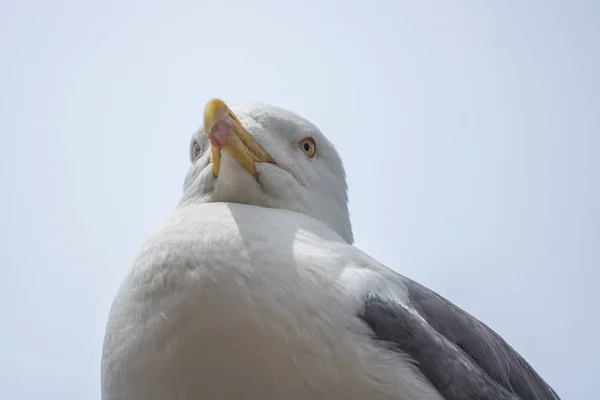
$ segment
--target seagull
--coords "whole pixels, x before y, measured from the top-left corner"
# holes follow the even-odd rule
[[[185,179],[183,195],[175,210],[149,235],[124,278],[110,308],[102,351],[101,392],[102,400],[219,400],[236,399],[259,400],[464,400],[473,399],[552,400],[560,398],[523,357],[490,328],[443,297],[382,264],[353,246],[353,234],[349,215],[346,177],[341,158],[334,146],[312,122],[290,111],[263,103],[252,103],[231,108],[218,98],[206,103],[203,126],[194,133],[190,146],[191,165]]]

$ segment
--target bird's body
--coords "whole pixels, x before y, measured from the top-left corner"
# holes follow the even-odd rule
[[[345,174],[341,160],[332,145],[313,124],[288,111],[259,103],[239,108],[234,112],[217,99],[206,107],[204,128],[195,133],[191,148],[191,166],[185,181],[184,194],[176,210],[147,240],[115,297],[107,322],[102,363],[102,400],[227,400],[231,399],[352,400],[555,400],[559,398],[518,353],[486,326],[435,293],[384,266],[354,247],[347,202]]]
[[[320,222],[299,213],[231,203],[211,203],[180,208],[149,238],[115,300],[114,313],[108,329],[115,333],[107,338],[104,371],[106,377],[105,398],[137,400],[168,399],[193,400],[199,399],[346,399],[401,400],[442,399],[407,358],[386,351],[371,339],[368,328],[359,317],[366,291],[378,288],[388,290],[390,294],[402,296],[402,284],[388,272]]]

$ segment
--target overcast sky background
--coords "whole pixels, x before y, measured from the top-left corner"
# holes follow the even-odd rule
[[[191,133],[200,125],[206,100],[219,96],[232,105],[259,99],[294,111],[315,122],[335,143],[345,163],[349,181],[352,217],[357,246],[386,264],[441,293],[491,326],[519,351],[566,400],[600,399],[597,382],[599,377],[600,229],[600,3],[593,1],[315,1],[75,1],[3,1],[0,5],[0,239],[3,262],[0,300],[0,399],[99,399],[100,357],[106,317],[115,291],[144,238],[173,210],[181,195]]]

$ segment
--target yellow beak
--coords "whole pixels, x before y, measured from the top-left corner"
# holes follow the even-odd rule
[[[271,157],[255,140],[242,125],[240,121],[223,101],[219,99],[212,99],[206,104],[204,112],[204,125],[205,131],[209,137],[211,144],[211,159],[214,175],[218,177],[220,168],[221,149],[225,151],[245,168],[253,176],[257,175],[255,163],[260,162],[275,163]]]

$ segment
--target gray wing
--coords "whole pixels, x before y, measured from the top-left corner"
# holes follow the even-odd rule
[[[375,293],[370,293],[365,300],[365,308],[360,316],[371,329],[376,339],[411,356],[420,370],[446,400],[498,400],[502,399],[525,400],[559,400],[559,396],[514,349],[503,340],[497,333],[475,318],[438,294],[407,278],[401,277],[408,290],[411,310],[391,300],[384,299]]]

